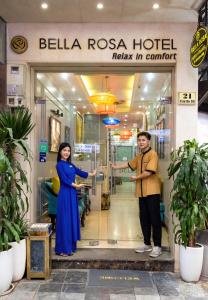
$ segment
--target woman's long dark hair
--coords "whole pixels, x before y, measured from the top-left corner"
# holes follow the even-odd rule
[[[58,163],[61,159],[61,152],[64,148],[69,147],[70,149],[70,155],[67,160],[69,162],[71,162],[71,147],[69,143],[64,142],[60,144],[57,156],[57,161]]]

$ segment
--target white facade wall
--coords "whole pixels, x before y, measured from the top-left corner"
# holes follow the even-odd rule
[[[12,23],[8,25],[8,44],[7,55],[8,63],[15,64],[27,64],[26,104],[35,112],[34,96],[32,84],[30,78],[33,78],[34,74],[31,70],[30,66],[37,65],[46,66],[61,65],[65,66],[70,65],[78,65],[92,64],[114,66],[123,64],[127,66],[135,65],[138,66],[174,66],[175,71],[173,80],[174,126],[174,146],[177,147],[181,145],[185,139],[193,138],[197,136],[197,104],[189,106],[179,105],[177,103],[178,92],[197,92],[198,88],[198,71],[191,66],[189,59],[189,51],[192,38],[197,27],[197,24],[190,23],[186,24],[171,24],[167,23],[155,24],[148,23],[128,24],[117,23],[113,24],[78,24],[74,23],[70,24],[65,23],[63,24],[58,23],[54,24],[45,23],[39,24],[30,24]],[[165,50],[161,48],[160,43],[151,50],[139,49],[132,50],[133,38],[138,42],[141,39],[171,39],[175,49],[167,50],[167,40],[164,45]],[[108,48],[101,50],[99,48],[93,49],[88,49],[87,44],[89,38],[97,40],[103,38],[107,40],[114,38],[118,44],[121,38],[125,44],[127,49],[121,47],[117,50],[112,50]],[[77,39],[81,48],[75,47],[72,49],[39,49],[39,38],[50,38],[59,39],[59,46],[63,48],[64,39],[67,39],[67,47],[70,47],[75,39]],[[12,37],[17,35],[21,35],[27,38],[29,47],[25,53],[21,54],[14,53],[10,48],[10,41]],[[146,54],[156,54],[161,53],[172,54],[171,59],[153,60],[146,60]],[[124,53],[132,55],[132,59],[127,60],[121,59],[117,60],[113,59],[113,53]],[[36,130],[34,130],[30,141],[33,153],[35,149],[35,144]],[[30,214],[31,221],[34,221],[35,211],[32,207]],[[136,53],[142,54],[144,59],[136,60]],[[34,172],[31,173],[31,185],[35,176]],[[52,48],[57,48],[57,42],[51,45]],[[170,229],[170,238],[173,242],[171,231]],[[34,194],[31,200],[34,204]],[[151,45],[150,41],[147,45]]]

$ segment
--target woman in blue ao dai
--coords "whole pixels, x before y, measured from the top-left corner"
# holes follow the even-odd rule
[[[65,256],[72,255],[76,251],[77,247],[77,241],[80,240],[80,222],[79,215],[77,194],[76,190],[84,186],[84,184],[76,184],[75,179],[76,175],[85,178],[89,176],[95,176],[96,171],[89,173],[81,170],[71,163],[71,146],[67,143],[62,143],[59,147],[57,158],[57,164],[56,168],[60,181],[60,188],[58,196],[57,210],[56,221],[56,241],[55,250],[56,254]]]

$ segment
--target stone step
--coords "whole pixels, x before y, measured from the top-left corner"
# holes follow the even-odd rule
[[[159,271],[174,272],[174,261],[173,257],[170,252],[163,248],[163,253],[159,257],[155,258],[150,258],[147,252],[145,253],[135,253],[134,249],[118,249],[80,248],[74,255],[65,257],[61,256],[55,254],[53,249],[52,258],[52,269],[115,269],[130,270],[153,271]]]

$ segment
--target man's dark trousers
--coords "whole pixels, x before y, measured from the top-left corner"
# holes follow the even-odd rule
[[[162,247],[161,246],[161,232],[162,228],[161,227],[160,206],[160,196],[159,194],[155,194],[153,195],[149,195],[145,197],[141,197],[139,198],[140,218],[141,227],[144,238],[144,242],[147,246],[151,244],[151,227],[153,231],[153,238],[154,246]]]

